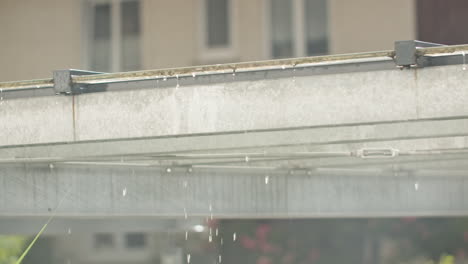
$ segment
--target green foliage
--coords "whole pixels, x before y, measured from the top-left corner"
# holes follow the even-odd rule
[[[12,264],[16,262],[24,247],[26,242],[26,238],[21,236],[8,236],[0,235],[0,264]]]

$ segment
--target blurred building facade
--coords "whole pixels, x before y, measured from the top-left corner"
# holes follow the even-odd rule
[[[0,5],[0,32],[1,36],[0,53],[0,81],[51,77],[52,70],[72,68],[111,72],[257,60],[392,49],[394,40],[417,39],[416,0],[287,0],[97,0],[1,0]]]

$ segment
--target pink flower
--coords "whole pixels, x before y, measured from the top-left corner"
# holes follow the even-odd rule
[[[253,239],[247,236],[242,236],[241,239],[241,245],[245,248],[251,250],[255,250],[257,246],[257,242]]]
[[[258,241],[259,246],[258,244],[260,250],[264,253],[270,253],[277,252],[279,249],[273,245],[267,242],[262,241]]]
[[[256,230],[256,237],[258,240],[265,241],[267,238],[267,236],[271,230],[271,226],[267,224],[261,224],[263,225],[259,225]]]
[[[257,264],[270,264],[273,262],[270,260],[271,259],[265,256],[262,256],[257,259]]]

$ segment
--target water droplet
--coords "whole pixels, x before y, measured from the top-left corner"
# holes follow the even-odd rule
[[[296,75],[296,69],[294,64],[293,68],[293,72],[292,81],[294,84],[296,82],[296,78],[295,73]]]
[[[417,182],[415,182],[414,187],[416,191],[419,189],[419,183]]]
[[[165,75],[163,78],[163,81],[167,81],[167,77]]]
[[[187,263],[191,263],[190,262],[191,255],[189,254],[187,254]]]
[[[213,205],[209,204],[209,209],[210,213],[212,210],[212,206]]]
[[[191,167],[190,166],[187,170],[188,173],[192,173],[193,172],[193,168]]]
[[[177,85],[176,83],[176,88],[179,88],[180,87],[179,80],[179,75],[176,75],[176,79]]]
[[[52,169],[54,169],[54,164],[50,163],[52,164],[49,164],[49,168]]]
[[[172,169],[170,168],[166,168],[166,172],[169,173],[173,172],[172,171]]]
[[[221,263],[222,262],[222,258],[220,254],[218,257],[218,262]]]
[[[245,156],[245,162],[248,163],[249,161],[249,157],[247,156]]]
[[[462,69],[465,71],[467,69],[466,62],[466,56],[465,51],[462,52],[463,58],[463,65]]]
[[[127,193],[127,188],[125,188],[127,187],[123,188],[122,192],[122,196],[125,197]]]
[[[187,212],[185,206],[184,208],[184,218],[187,219],[188,217]]]
[[[233,233],[233,241],[236,241],[236,233]]]
[[[285,65],[282,65],[282,68],[283,70],[287,68],[286,67]]]
[[[215,235],[218,236],[218,228],[216,228],[215,231]]]
[[[186,231],[185,234],[185,239],[187,242],[188,238],[188,231]]]
[[[192,77],[195,78],[196,77],[196,73],[192,73]]]
[[[265,184],[268,184],[269,182],[269,176],[267,176],[269,175],[265,176]]]
[[[71,232],[71,228],[68,228],[67,234],[68,233],[70,236]]]
[[[209,235],[209,241],[211,244],[212,240],[212,235]]]

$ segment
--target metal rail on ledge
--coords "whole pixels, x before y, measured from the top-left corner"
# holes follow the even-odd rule
[[[93,74],[87,75],[71,75],[71,85],[79,85],[100,84],[131,81],[138,81],[168,78],[178,78],[182,77],[226,73],[232,73],[252,71],[281,69],[310,66],[324,64],[343,63],[347,63],[359,61],[369,61],[373,59],[394,59],[398,51],[389,50],[385,51],[319,56],[287,59],[270,60],[251,62],[212,65],[165,69],[112,73]],[[0,82],[0,92],[12,91],[41,89],[54,87],[54,78],[44,79],[7,82]],[[417,48],[414,55],[417,57],[453,54],[463,54],[468,51],[468,45],[456,45],[454,46],[441,46]]]

